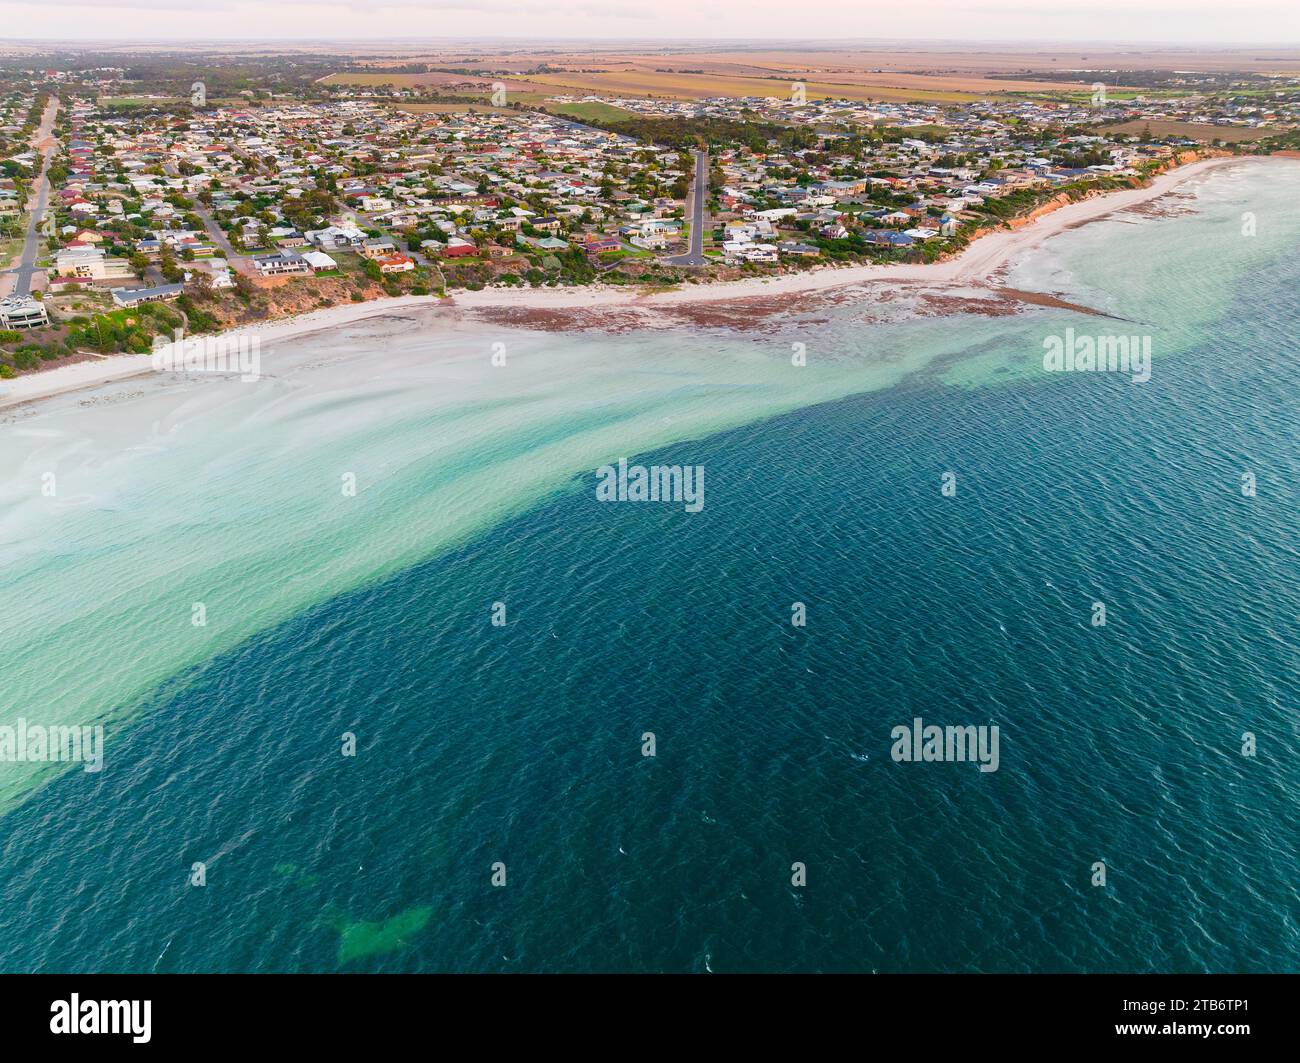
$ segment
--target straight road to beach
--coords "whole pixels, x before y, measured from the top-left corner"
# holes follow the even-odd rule
[[[703,238],[705,223],[704,210],[708,197],[709,154],[707,150],[696,150],[695,155],[695,172],[691,192],[691,200],[692,214],[690,236],[690,248],[686,254],[666,259],[669,264],[683,266],[695,266],[707,264],[703,251]]]
[[[33,143],[42,153],[41,168],[28,219],[24,242],[19,264],[0,278],[0,295],[26,295],[30,293],[34,277],[37,270],[36,263],[40,240],[39,227],[44,217],[50,189],[48,177],[49,162],[56,146],[50,139],[58,106],[58,97],[52,96],[47,104],[40,126],[33,138]]]

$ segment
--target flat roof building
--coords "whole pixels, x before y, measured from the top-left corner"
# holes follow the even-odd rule
[[[48,314],[42,302],[31,297],[14,295],[0,300],[0,328],[8,330],[23,330],[43,327],[49,324]]]

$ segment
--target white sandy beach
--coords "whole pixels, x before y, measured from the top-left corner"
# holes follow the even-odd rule
[[[256,336],[260,346],[403,309],[440,305],[470,309],[490,307],[572,309],[726,302],[752,297],[813,292],[862,283],[928,283],[937,287],[980,283],[1017,255],[1070,228],[1155,199],[1215,168],[1232,165],[1297,166],[1298,160],[1266,157],[1225,157],[1197,161],[1159,175],[1147,187],[1104,194],[1058,208],[1016,228],[985,234],[959,255],[935,264],[828,267],[776,277],[690,285],[668,291],[644,294],[631,287],[535,288],[494,288],[459,292],[444,301],[431,296],[409,296],[336,306],[229,331],[227,337]],[[153,371],[149,355],[112,355],[0,382],[0,409]]]
[[[0,382],[0,409],[153,372],[151,356],[119,354],[100,357]],[[405,296],[331,307],[227,331],[223,336],[235,342],[242,337],[256,337],[259,345],[292,338],[412,307],[428,307],[439,300],[431,296]]]

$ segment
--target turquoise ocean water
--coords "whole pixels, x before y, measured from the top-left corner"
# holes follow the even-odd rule
[[[0,969],[79,971],[1039,971],[1296,970],[1300,965],[1300,572],[1298,163],[1221,169],[1162,202],[1162,213],[1125,213],[1057,237],[1014,269],[1009,281],[1102,308],[1123,321],[1044,309],[1008,318],[950,317],[867,324],[854,301],[755,333],[534,334],[407,313],[265,351],[263,382],[137,380],[1,418],[0,722],[102,723],[107,735],[102,773],[0,762]],[[705,508],[596,502],[596,467],[618,459],[705,467]],[[1151,336],[1152,378],[1042,372],[1043,339],[1066,330]],[[999,726],[1000,768],[893,762],[890,730],[912,721]],[[790,365],[793,342],[807,344],[808,366]],[[791,626],[791,603],[806,603],[807,626]],[[356,734],[356,757],[339,755],[343,733]]]

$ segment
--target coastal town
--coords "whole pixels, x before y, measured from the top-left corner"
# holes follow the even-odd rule
[[[183,79],[172,96],[142,91],[127,66],[45,69],[9,64],[0,106],[0,377],[112,352],[147,352],[160,334],[211,331],[336,305],[402,295],[441,297],[492,287],[624,286],[643,291],[856,263],[926,263],[952,256],[984,233],[1014,225],[1049,206],[1142,184],[1161,171],[1207,154],[1293,152],[1300,123],[1300,84],[1289,78],[1263,88],[1162,89],[1109,95],[1103,82],[1062,93],[993,95],[961,102],[810,97],[801,81],[775,86],[767,96],[677,98],[562,92],[513,98],[509,83],[478,77],[441,94],[394,83],[324,79],[215,95],[202,79]]]

